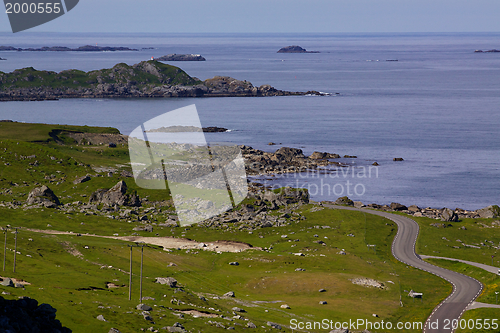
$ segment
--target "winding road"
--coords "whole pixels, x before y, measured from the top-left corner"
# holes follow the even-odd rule
[[[404,216],[378,211],[325,204],[324,207],[336,209],[341,209],[358,211],[384,217],[396,223],[398,227],[398,231],[394,239],[392,246],[392,254],[398,260],[408,265],[428,272],[436,275],[446,280],[452,284],[453,290],[449,296],[435,308],[425,323],[423,333],[449,333],[454,332],[452,325],[452,320],[459,320],[462,315],[480,294],[483,288],[482,284],[475,279],[431,264],[423,261],[415,251],[415,246],[419,230],[419,225],[413,220]]]

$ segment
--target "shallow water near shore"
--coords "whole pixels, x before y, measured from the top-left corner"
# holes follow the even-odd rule
[[[18,121],[87,125],[114,126],[126,135],[140,124],[163,113],[195,103],[203,126],[228,127],[232,132],[205,134],[208,141],[243,144],[270,151],[285,146],[301,148],[307,155],[317,150],[345,155],[357,155],[357,159],[340,159],[349,166],[351,172],[337,178],[287,174],[269,178],[268,184],[292,185],[310,188],[313,200],[334,200],[339,196],[348,195],[354,200],[383,204],[398,202],[408,205],[473,209],[500,203],[500,135],[500,80],[500,53],[474,53],[474,49],[497,49],[500,34],[408,34],[268,35],[240,35],[94,34],[44,34],[28,33],[22,35],[0,34],[0,44],[18,47],[65,46],[74,47],[89,44],[138,48],[139,52],[100,52],[96,53],[46,52],[0,52],[0,57],[9,59],[0,63],[0,71],[7,72],[23,67],[59,71],[71,68],[90,70],[111,67],[120,61],[130,64],[171,53],[195,53],[206,57],[206,62],[171,62],[193,76],[204,79],[220,74],[251,82],[255,85],[270,84],[278,89],[294,91],[316,90],[341,95],[326,97],[304,96],[256,98],[118,99],[70,99],[40,102],[5,102],[0,104],[0,118]],[[322,53],[300,54],[276,54],[277,50],[286,45],[297,45]],[[364,168],[368,169],[375,160],[380,164],[370,176],[358,177]],[[403,162],[393,162],[394,157],[403,157]],[[156,49],[142,50],[143,46]],[[268,146],[270,141],[278,145]]]

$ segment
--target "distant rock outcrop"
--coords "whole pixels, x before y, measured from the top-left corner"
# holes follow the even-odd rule
[[[305,49],[301,47],[296,45],[291,45],[293,46],[289,46],[281,48],[277,53],[320,53],[317,51],[308,51]]]
[[[87,45],[76,48],[71,48],[59,46],[48,47],[46,46],[39,48],[17,48],[10,46],[0,46],[0,51],[29,51],[44,52],[48,52],[52,51],[52,52],[75,51],[92,52],[115,51],[139,51],[136,49],[132,49],[125,47],[110,47],[106,46],[104,47],[98,46]]]
[[[198,54],[170,54],[155,59],[155,60],[160,61],[206,61],[206,59],[202,56]]]
[[[29,193],[27,200],[27,205],[41,204],[48,208],[54,208],[60,204],[59,200],[56,196],[51,189],[44,185],[34,189]]]
[[[301,92],[292,92],[279,90],[269,85],[262,85],[256,88],[249,81],[241,81],[230,77],[218,76],[203,82],[190,76],[180,68],[157,61],[151,60],[130,66],[124,63],[117,64],[112,68],[85,72],[77,70],[66,70],[58,73],[49,71],[40,71],[31,67],[16,70],[10,73],[0,73],[0,101],[41,100],[56,100],[60,98],[153,98],[178,97],[244,97],[310,95],[328,95],[317,91]]]
[[[134,194],[127,194],[127,186],[124,181],[120,181],[114,186],[110,189],[102,189],[98,190],[92,194],[90,198],[89,203],[102,203],[106,205],[112,206],[116,205],[121,206],[139,206],[140,204],[139,198]]]

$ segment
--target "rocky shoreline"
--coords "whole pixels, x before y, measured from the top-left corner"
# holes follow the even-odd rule
[[[0,101],[27,101],[56,100],[62,98],[161,98],[184,97],[244,97],[328,95],[317,91],[293,92],[279,90],[269,85],[253,86],[250,82],[238,80],[227,76],[218,76],[204,81],[191,77],[179,68],[156,61],[150,60],[131,66],[123,63],[115,65],[113,68],[87,72],[75,70],[67,70],[59,73],[46,71],[39,71],[32,68],[19,69],[11,73],[0,73]]]

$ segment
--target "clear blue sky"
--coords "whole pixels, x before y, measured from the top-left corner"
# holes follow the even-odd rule
[[[220,32],[224,33],[239,32],[332,32],[500,32],[500,0],[178,0],[174,1],[162,0],[82,0],[72,11],[60,18],[28,31],[75,32],[195,32]],[[11,31],[6,14],[0,12],[0,31],[6,32]]]

